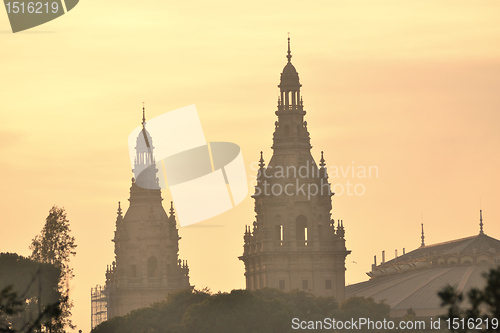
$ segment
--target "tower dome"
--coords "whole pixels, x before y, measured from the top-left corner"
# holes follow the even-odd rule
[[[143,107],[142,129],[138,135],[136,141],[136,146],[135,148],[137,153],[152,153],[153,148],[154,148],[152,144],[152,138],[148,131],[147,131],[145,127],[146,123],[145,114],[145,108]]]
[[[152,137],[146,129],[145,110],[143,106],[143,111],[142,128],[136,140],[136,152],[135,165],[133,170],[136,182],[137,185],[145,189],[159,189],[159,184],[156,175],[157,171],[156,166],[156,162],[153,153],[153,146]]]
[[[282,90],[286,90],[294,88],[300,88],[301,86],[299,80],[299,76],[297,71],[291,62],[292,57],[290,49],[290,38],[288,38],[288,48],[287,57],[288,61],[283,70],[281,74],[280,84],[279,86]]]
[[[143,127],[141,131],[138,135],[136,141],[136,146],[135,148],[137,152],[143,152],[145,153],[154,148],[152,144],[152,138],[148,131],[147,131],[145,127]]]

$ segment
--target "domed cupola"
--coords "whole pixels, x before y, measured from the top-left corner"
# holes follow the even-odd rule
[[[292,55],[290,49],[290,38],[288,38],[288,49],[287,56],[288,62],[284,68],[281,74],[280,84],[279,86],[282,91],[293,90],[298,90],[301,86],[299,80],[299,76],[295,68],[291,62]]]
[[[137,138],[136,143],[136,152],[146,153],[151,152],[151,154],[154,147],[153,148],[152,138],[148,131],[146,129],[143,123],[143,127]]]
[[[153,142],[151,136],[145,127],[146,123],[145,116],[145,109],[143,108],[142,130],[139,133],[136,142],[136,148],[135,166],[133,170],[135,179],[137,185],[145,189],[159,189],[158,180],[156,176],[157,169],[156,168],[156,162],[153,153]]]

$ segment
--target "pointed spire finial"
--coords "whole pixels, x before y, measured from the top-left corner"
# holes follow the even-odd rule
[[[422,233],[421,240],[422,238],[421,247],[423,247],[425,246],[424,238],[425,240],[424,231],[423,223],[421,225],[422,231],[421,235]]]
[[[261,150],[260,155],[259,166],[261,169],[264,168],[265,165],[263,157],[263,153]]]
[[[146,121],[145,116],[145,102],[143,102],[143,112],[142,125],[144,129]]]
[[[321,155],[320,164],[319,164],[321,168],[325,167],[326,163],[325,165],[325,162],[323,154],[325,152],[321,151]]]
[[[484,234],[483,227],[482,210],[481,209],[480,212],[480,233],[481,235]]]
[[[288,49],[287,56],[288,62],[291,62],[292,54],[291,56],[290,43],[290,34],[288,31]]]
[[[173,205],[173,201],[171,201],[170,214],[170,216],[174,216],[175,214],[174,208]]]
[[[123,217],[122,216],[122,213],[121,204],[119,200],[118,204],[118,208],[117,213],[119,218]]]

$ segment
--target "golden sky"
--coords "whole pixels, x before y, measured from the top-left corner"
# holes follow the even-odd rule
[[[195,103],[208,141],[231,141],[241,146],[250,180],[255,175],[250,166],[263,150],[266,161],[270,159],[280,72],[286,64],[286,32],[291,32],[293,62],[299,73],[315,160],[323,149],[328,167],[378,167],[378,176],[329,178],[335,184],[363,184],[364,195],[334,195],[332,217],[345,220],[347,246],[353,253],[347,257],[347,284],[365,280],[374,256],[386,250],[386,259],[393,259],[395,249],[409,251],[420,246],[420,222],[425,224],[427,245],[479,233],[479,208],[483,209],[486,234],[500,239],[500,150],[500,41],[499,1],[372,0],[284,1],[151,1],[83,0],[70,12],[55,21],[12,35],[5,11],[0,10],[0,163],[2,172],[0,210],[0,251],[28,255],[31,239],[40,232],[51,205],[65,206],[78,247],[71,293],[75,301],[73,320],[86,333],[90,327],[90,287],[104,283],[105,268],[114,260],[113,246],[117,201],[127,204],[131,174],[126,137],[141,121],[142,101],[146,102],[147,118]],[[244,287],[243,264],[236,258],[242,254],[244,225],[254,222],[253,201],[250,197],[232,210],[210,220],[180,230],[180,258],[188,260],[192,285],[225,291]],[[163,191],[164,201],[170,201],[170,193]]]

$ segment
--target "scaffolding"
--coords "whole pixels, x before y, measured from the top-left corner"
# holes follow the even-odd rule
[[[107,320],[107,299],[105,293],[105,288],[97,284],[96,287],[91,289],[91,328],[94,329],[98,325],[103,322]]]

